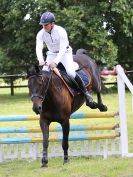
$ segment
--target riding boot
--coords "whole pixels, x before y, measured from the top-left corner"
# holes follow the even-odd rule
[[[76,73],[75,81],[77,82],[78,86],[84,95],[85,97],[87,107],[88,106],[92,109],[96,109],[97,108],[97,104],[93,99],[87,90],[81,77],[77,74]]]

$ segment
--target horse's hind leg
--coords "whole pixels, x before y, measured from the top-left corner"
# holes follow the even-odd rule
[[[61,126],[62,124],[63,138],[62,143],[62,147],[64,151],[64,164],[68,162],[68,150],[69,146],[68,142],[69,132],[69,125],[70,127],[69,123],[69,119],[65,119],[62,123]]]
[[[106,112],[107,110],[107,106],[102,103],[102,100],[100,92],[98,92],[97,95],[98,105],[98,109],[102,112]]]
[[[49,131],[49,124],[43,120],[41,118],[40,120],[40,126],[42,131],[43,137],[43,153],[42,162],[42,166],[40,167],[48,167],[48,145]]]

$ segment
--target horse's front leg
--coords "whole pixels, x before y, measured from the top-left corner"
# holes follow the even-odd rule
[[[69,145],[68,141],[69,135],[69,130],[70,126],[69,123],[69,119],[67,119],[63,121],[61,125],[62,125],[63,136],[62,143],[62,147],[64,151],[64,164],[68,162],[68,151]]]
[[[48,167],[48,145],[49,131],[49,123],[44,120],[41,118],[40,119],[40,125],[43,136],[43,151],[42,162],[42,166],[40,167]]]
[[[102,101],[101,94],[99,93],[97,93],[98,107],[98,109],[102,112],[108,111],[107,110],[107,106],[102,103]]]

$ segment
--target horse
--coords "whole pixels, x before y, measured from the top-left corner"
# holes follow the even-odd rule
[[[81,92],[73,96],[68,88],[62,79],[52,70],[48,72],[49,71],[41,71],[38,66],[33,66],[28,69],[27,73],[28,79],[28,84],[29,92],[31,96],[31,99],[33,103],[33,110],[36,114],[40,114],[40,127],[42,132],[43,138],[43,145],[42,162],[42,166],[40,167],[48,167],[48,145],[49,131],[49,127],[51,122],[57,122],[61,124],[62,128],[63,137],[62,140],[62,146],[64,153],[64,160],[63,164],[67,163],[69,161],[68,154],[69,142],[68,144],[69,139],[69,135],[70,123],[69,121],[70,115],[81,107],[85,101],[84,94]],[[85,72],[89,79],[89,83],[87,87],[88,91],[92,90],[96,92],[97,96],[97,106],[100,111],[107,111],[107,107],[102,103],[101,94],[101,83],[100,74],[98,70],[97,66],[94,60],[93,60],[87,55],[86,50],[82,49],[79,49],[73,57],[75,62],[77,62],[80,68]]]

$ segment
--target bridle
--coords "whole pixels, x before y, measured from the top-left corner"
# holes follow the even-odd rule
[[[32,101],[34,97],[37,97],[41,99],[42,101],[42,103],[45,99],[49,86],[52,78],[53,70],[50,71],[50,76],[46,85],[46,88],[44,93],[42,97],[42,95],[34,94],[31,95],[31,99]],[[35,77],[41,77],[42,85],[43,85],[41,93],[43,93],[44,85],[44,79],[43,74],[35,74],[31,76],[29,76],[29,79],[31,79]]]

